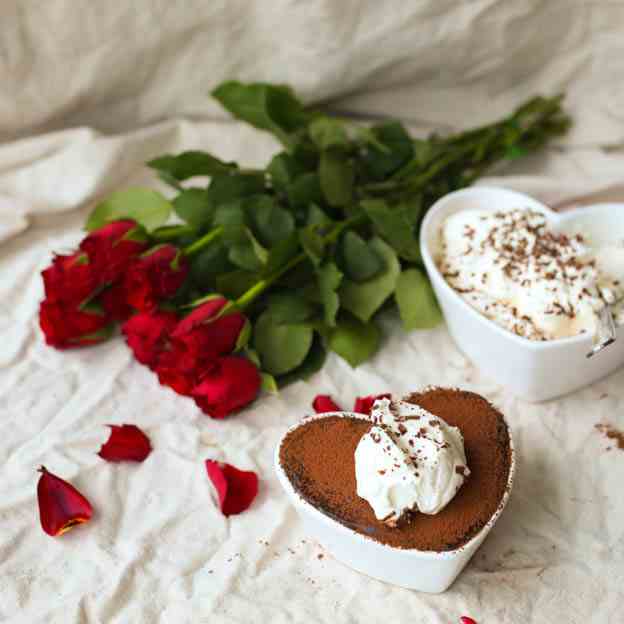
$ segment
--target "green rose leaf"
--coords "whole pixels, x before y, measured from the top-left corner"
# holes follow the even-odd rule
[[[329,335],[328,340],[328,345],[330,349],[342,357],[354,368],[371,357],[377,351],[380,341],[380,332],[377,326],[372,322],[364,323],[356,319],[341,319]]]
[[[151,160],[147,162],[147,166],[168,178],[181,181],[197,176],[213,176],[218,174],[227,173],[238,168],[237,164],[233,162],[225,162],[214,156],[204,151],[186,151],[176,155],[167,154]]]
[[[274,377],[268,373],[262,371],[261,376],[261,390],[271,394],[278,394],[279,390],[277,383]]]
[[[402,272],[397,282],[395,296],[405,330],[418,329],[425,329],[434,327],[441,322],[442,316],[432,288],[426,276],[419,269],[413,268]]]
[[[151,189],[139,187],[134,187],[112,193],[108,198],[97,205],[88,217],[85,227],[87,231],[93,231],[112,221],[124,219],[132,219],[149,231],[153,230],[163,225],[168,220],[173,208],[172,204],[160,193]]]
[[[293,156],[286,152],[282,152],[274,156],[267,168],[267,172],[270,177],[272,185],[275,189],[285,192],[289,186],[299,176],[306,171]]]
[[[273,323],[277,325],[295,324],[303,322],[309,319],[314,313],[314,308],[312,304],[304,299],[299,294],[291,293],[277,293],[269,298],[267,307],[267,311]]]
[[[205,227],[210,225],[214,216],[214,207],[206,190],[197,188],[190,188],[182,191],[173,199],[173,206],[176,213],[182,220],[189,224],[198,228]]]
[[[342,207],[351,203],[353,196],[354,176],[354,167],[346,155],[339,150],[332,149],[324,151],[321,155],[319,166],[319,171],[320,185],[324,196],[327,202],[331,206]]]
[[[371,246],[354,231],[348,230],[342,238],[341,245],[341,252],[344,268],[348,277],[353,280],[358,282],[362,282],[372,278],[380,272],[384,266],[383,262]]]
[[[323,238],[318,232],[318,226],[312,225],[314,226],[308,226],[299,230],[299,240],[306,254],[315,266],[319,266],[322,262],[325,251],[325,244]]]
[[[360,205],[374,224],[376,232],[396,250],[400,257],[413,262],[421,262],[419,244],[414,233],[415,225],[419,218],[421,210],[421,204],[418,197],[409,202],[405,202],[392,207],[385,201],[380,199],[370,200],[363,200]]]
[[[321,340],[316,336],[308,353],[302,364],[293,370],[286,374],[281,376],[277,379],[278,386],[282,388],[297,381],[307,379],[322,368],[326,359],[327,353],[322,344]]]
[[[254,127],[272,132],[282,143],[288,146],[291,142],[288,135],[307,123],[309,116],[304,110],[302,105],[288,86],[263,83],[250,83],[246,84],[236,81],[229,81],[221,84],[211,93],[221,104],[227,110],[235,117],[250,124]]]
[[[265,247],[272,247],[288,237],[294,232],[295,225],[293,216],[283,208],[279,206],[273,198],[267,195],[262,195],[249,198],[245,201],[245,209],[254,226],[254,231],[261,242]]]
[[[260,356],[263,369],[273,375],[281,375],[293,370],[303,362],[312,345],[313,331],[310,327],[301,324],[283,325],[276,324],[269,313],[265,312],[257,319],[254,329],[254,346]]]
[[[369,138],[368,143],[368,148],[362,159],[363,166],[372,180],[382,180],[396,171],[413,157],[414,151],[412,140],[402,124],[395,121],[391,121],[371,127],[370,132],[378,142],[387,149],[382,149]]]
[[[306,207],[312,204],[322,204],[324,200],[323,193],[321,189],[320,180],[317,173],[313,172],[303,174],[297,177],[287,188],[287,194],[289,203],[294,207]]]
[[[266,264],[263,271],[263,276],[269,276],[281,269],[284,265],[296,256],[299,250],[299,238],[297,232],[293,232],[291,235],[276,244],[269,250]]]
[[[335,119],[323,116],[313,120],[309,125],[309,133],[312,140],[320,150],[325,150],[334,147],[348,147],[349,143],[349,139],[346,131],[341,123]]]
[[[236,270],[219,274],[216,278],[216,290],[228,299],[233,300],[237,299],[253,286],[259,281],[259,274],[250,271],[240,270]]]
[[[400,264],[394,250],[382,240],[376,237],[369,242],[370,246],[384,262],[384,268],[374,278],[362,283],[358,283],[344,278],[339,293],[342,306],[351,312],[361,321],[368,322],[373,315],[390,295],[395,291],[396,285],[400,272]]]
[[[222,175],[214,176],[211,181],[207,191],[210,201],[216,206],[253,195],[263,193],[265,189],[265,185],[264,174],[242,174]]]
[[[319,268],[318,273],[318,282],[321,300],[323,304],[324,312],[324,319],[327,326],[332,327],[336,325],[336,315],[338,311],[340,303],[338,294],[336,292],[342,281],[344,275],[338,269],[334,262],[329,261]]]
[[[223,245],[221,241],[215,241],[191,258],[190,270],[190,274],[193,281],[197,286],[205,290],[211,287],[216,276],[229,271],[233,268],[228,259],[228,249]]]

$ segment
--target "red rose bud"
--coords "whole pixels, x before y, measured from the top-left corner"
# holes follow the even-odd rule
[[[141,429],[134,425],[123,424],[125,425],[109,425],[111,431],[109,439],[101,448],[98,455],[107,461],[113,462],[130,461],[141,462],[145,460],[152,450],[151,444],[149,439]]]
[[[342,411],[340,407],[335,403],[329,395],[317,395],[312,402],[312,406],[316,413],[321,413],[338,411]]]
[[[106,288],[99,296],[98,300],[107,315],[112,319],[116,321],[123,321],[129,318],[133,311],[126,301],[126,293],[122,283],[118,282]]]
[[[51,265],[41,273],[43,279],[46,299],[51,302],[57,302],[62,301],[78,305],[89,298],[97,288],[98,284],[94,274],[93,267],[89,264],[88,257],[83,252],[77,252],[71,255],[55,255]]]
[[[44,334],[46,343],[51,346],[61,349],[97,344],[107,339],[111,335],[110,319],[103,311],[86,309],[80,310],[75,305],[62,302],[53,302],[45,300],[40,304],[39,320],[40,326]]]
[[[386,398],[391,399],[391,394],[387,393],[386,394],[372,395],[361,397],[356,398],[353,410],[354,412],[363,414],[370,415],[374,402],[378,399]]]
[[[171,244],[163,244],[142,255],[133,262],[125,276],[124,280],[127,302],[136,309],[144,311],[156,307],[161,300],[172,297],[180,287],[188,275],[189,267],[188,261],[181,251]]]
[[[46,533],[52,536],[60,536],[76,525],[89,521],[92,516],[92,507],[88,500],[75,488],[70,484],[57,476],[49,472],[43,465],[40,469],[41,475],[37,488],[37,493],[41,526]]]
[[[225,516],[236,515],[248,509],[258,493],[258,478],[255,472],[249,471],[242,471],[227,463],[222,463],[207,459],[205,463],[208,476],[217,491],[220,509]]]
[[[120,220],[105,225],[89,234],[80,244],[80,249],[86,253],[96,273],[100,279],[101,283],[113,282],[127,269],[132,259],[144,251],[148,245],[147,239],[141,227],[134,220]]]
[[[176,332],[181,335],[187,334],[197,327],[216,318],[219,313],[227,303],[226,299],[220,296],[217,296],[196,307],[185,317],[180,321],[179,325],[176,329]]]
[[[167,347],[169,335],[178,322],[176,315],[170,312],[155,311],[150,313],[140,313],[133,316],[123,324],[122,329],[128,345],[139,362],[150,367],[155,366],[159,356]]]
[[[477,622],[473,619],[471,617],[465,616],[461,616],[460,619],[461,624],[477,624]]]
[[[211,417],[221,419],[231,413],[244,407],[250,403],[257,397],[261,384],[261,379],[258,369],[250,360],[237,356],[225,356],[217,359],[210,368],[202,377],[201,381],[193,390],[192,394],[198,406]]]

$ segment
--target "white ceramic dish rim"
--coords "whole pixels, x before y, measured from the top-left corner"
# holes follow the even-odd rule
[[[427,233],[431,222],[438,213],[448,209],[447,202],[460,195],[473,194],[478,191],[505,193],[516,197],[519,202],[531,203],[532,207],[539,208],[547,216],[551,218],[555,216],[555,222],[565,215],[561,222],[567,221],[577,214],[586,214],[593,209],[603,209],[603,206],[610,205],[604,203],[568,210],[561,214],[555,212],[528,195],[511,190],[497,187],[477,186],[452,192],[446,195],[435,203],[425,216],[421,225],[420,244],[420,251],[428,271],[435,273],[441,283],[441,288],[448,294],[456,298],[463,310],[500,335],[525,347],[537,351],[547,349],[562,345],[582,343],[587,343],[588,349],[592,342],[592,337],[585,334],[579,334],[572,336],[544,341],[536,341],[517,335],[484,316],[464,300],[448,283],[439,270],[436,262],[429,248]],[[484,206],[483,210],[502,210],[492,205],[491,209]]]
[[[452,559],[468,548],[481,537],[483,533],[488,533],[506,507],[514,482],[516,467],[516,454],[511,431],[507,420],[502,416],[508,430],[510,453],[511,453],[509,473],[505,491],[497,509],[481,530],[467,542],[458,548],[450,551],[426,551],[414,549],[401,549],[384,544],[351,529],[326,515],[304,499],[295,489],[280,463],[280,450],[283,443],[288,434],[298,428],[312,421],[336,416],[344,418],[349,417],[369,421],[367,416],[359,413],[344,411],[336,411],[307,416],[289,428],[282,436],[276,448],[275,455],[275,467],[281,484],[287,491],[289,495],[295,497],[314,515],[316,519],[339,530],[357,541],[364,541],[367,545],[399,553],[403,556],[409,556],[420,559]]]

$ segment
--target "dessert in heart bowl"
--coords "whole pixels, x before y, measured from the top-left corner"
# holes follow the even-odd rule
[[[603,204],[557,213],[527,195],[499,188],[474,187],[452,193],[439,200],[428,212],[421,227],[420,241],[422,257],[451,334],[458,346],[483,372],[521,398],[536,402],[551,399],[587,385],[608,374],[624,363],[624,343],[621,326],[624,316],[624,205]],[[612,301],[619,340],[593,358],[587,359],[602,306]]]
[[[280,482],[299,514],[309,535],[322,544],[335,558],[358,571],[385,582],[426,592],[438,593],[447,589],[480,546],[506,505],[514,479],[515,459],[510,431],[502,415],[485,399],[473,393],[454,389],[431,388],[396,402],[382,397],[374,403],[370,416],[351,412],[330,412],[306,418],[285,433],[276,449],[275,468]]]

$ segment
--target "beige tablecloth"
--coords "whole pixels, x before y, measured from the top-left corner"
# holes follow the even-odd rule
[[[567,89],[576,129],[561,145],[486,182],[513,186],[556,206],[623,198],[624,159],[618,147],[624,136],[623,4],[614,2],[540,1],[303,2],[194,2],[75,3],[60,1],[9,0],[0,9],[0,132],[8,142],[0,147],[0,621],[50,624],[232,622],[364,622],[455,623],[466,614],[483,624],[621,622],[624,593],[624,454],[593,427],[603,421],[624,429],[624,370],[566,398],[539,405],[524,404],[479,374],[457,350],[444,328],[404,335],[393,316],[384,317],[385,342],[377,357],[355,370],[333,355],[320,373],[222,422],[209,420],[189,401],[158,385],[155,376],[134,361],[120,338],[91,349],[61,353],[45,347],[36,323],[42,289],[39,273],[53,253],[75,246],[89,204],[113,188],[138,183],[156,184],[141,163],[162,152],[201,147],[251,165],[264,162],[276,147],[269,137],[220,118],[202,94],[224,77],[289,81],[311,102],[330,98],[339,111],[401,115],[417,133],[435,127],[465,127],[497,117],[533,92]],[[349,407],[356,395],[389,390],[400,393],[429,384],[457,385],[483,393],[504,411],[514,431],[519,459],[516,487],[507,510],[471,564],[446,594],[430,596],[388,586],[355,573],[335,561],[306,535],[272,473],[272,452],[279,433],[309,410],[313,395],[323,391]],[[40,463],[71,481],[91,499],[96,512],[91,523],[53,540],[38,525],[35,491]],[[219,513],[202,462],[211,456],[260,473],[261,491],[250,511],[228,520]],[[141,465],[108,465],[95,454],[105,437],[107,423],[138,423],[151,437],[155,452]]]

